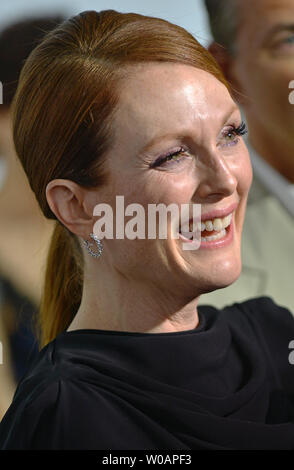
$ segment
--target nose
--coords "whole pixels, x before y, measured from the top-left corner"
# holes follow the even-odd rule
[[[196,170],[199,174],[200,182],[197,188],[197,200],[199,197],[202,201],[213,202],[231,195],[235,192],[238,182],[233,170],[232,161],[230,166],[229,160],[224,157],[219,155],[217,151],[210,153],[209,157],[203,160],[200,167]]]

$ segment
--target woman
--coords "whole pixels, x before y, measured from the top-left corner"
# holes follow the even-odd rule
[[[294,336],[294,320],[290,313],[267,298],[255,299],[219,311],[207,306],[196,308],[200,294],[229,285],[236,280],[241,270],[240,241],[247,197],[252,177],[248,153],[241,136],[244,130],[239,111],[230,95],[228,86],[212,57],[193,37],[181,28],[159,19],[107,11],[99,13],[92,11],[74,17],[49,34],[30,56],[23,69],[14,105],[14,138],[16,149],[44,215],[57,220],[49,254],[40,320],[42,350],[21,384],[1,425],[0,440],[2,449],[294,449],[294,369],[288,361],[288,343]],[[182,245],[191,243],[183,233],[172,236],[172,219],[168,219],[168,238],[149,238],[105,237],[97,238],[95,209],[100,203],[115,208],[117,196],[123,196],[125,208],[135,203],[147,210],[150,204],[201,205],[201,244],[198,250],[185,250]]]

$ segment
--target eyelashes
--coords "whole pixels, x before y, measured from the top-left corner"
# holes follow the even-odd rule
[[[172,165],[179,164],[185,155],[187,156],[191,156],[187,149],[182,146],[179,146],[165,154],[162,155],[149,165],[150,168],[155,168],[159,166],[163,166],[166,163]],[[247,126],[243,120],[242,123],[237,127],[233,125],[226,130],[224,130],[221,134],[225,141],[224,147],[229,146],[236,145],[239,141],[238,137],[247,134]]]
[[[150,164],[150,168],[154,168],[161,165],[162,164],[171,160],[172,160],[186,152],[188,151],[182,147],[180,147],[176,149],[169,152],[168,153],[161,156],[152,163]]]
[[[247,133],[247,129],[246,125],[244,121],[243,120],[239,127],[232,126],[233,132],[237,135],[243,135]]]
[[[224,133],[226,137],[227,136],[231,134],[233,134],[236,136],[245,135],[247,132],[247,128],[245,122],[243,121],[238,127],[232,126],[230,130],[229,131]]]

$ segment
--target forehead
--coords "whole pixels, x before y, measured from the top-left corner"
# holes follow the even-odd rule
[[[238,0],[238,8],[242,18],[243,17],[246,19],[254,19],[262,23],[265,18],[269,18],[277,13],[282,15],[294,10],[294,4],[293,0],[248,0],[245,2]],[[259,15],[265,15],[264,17]]]
[[[288,24],[290,22],[294,22],[294,0],[248,0],[245,2],[238,0],[238,5],[240,24],[239,32],[249,35],[258,36],[263,34],[265,29],[268,29],[274,26],[278,23]]]
[[[180,132],[194,125],[196,121],[211,118],[215,119],[218,115],[222,116],[226,107],[231,107],[233,102],[227,89],[217,78],[205,71],[187,65],[166,63],[164,64],[150,64],[135,68],[124,82],[121,90],[119,104],[115,119],[115,126],[118,133],[125,133],[130,130],[134,134],[136,129],[143,136],[150,139],[155,137],[157,133]]]

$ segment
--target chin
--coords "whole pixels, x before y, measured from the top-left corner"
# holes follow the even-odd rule
[[[207,277],[204,281],[203,293],[213,292],[212,291],[225,288],[234,283],[239,277],[241,273],[241,260],[237,263],[235,259],[233,263],[228,262],[224,263],[220,263],[213,267],[212,271]]]

